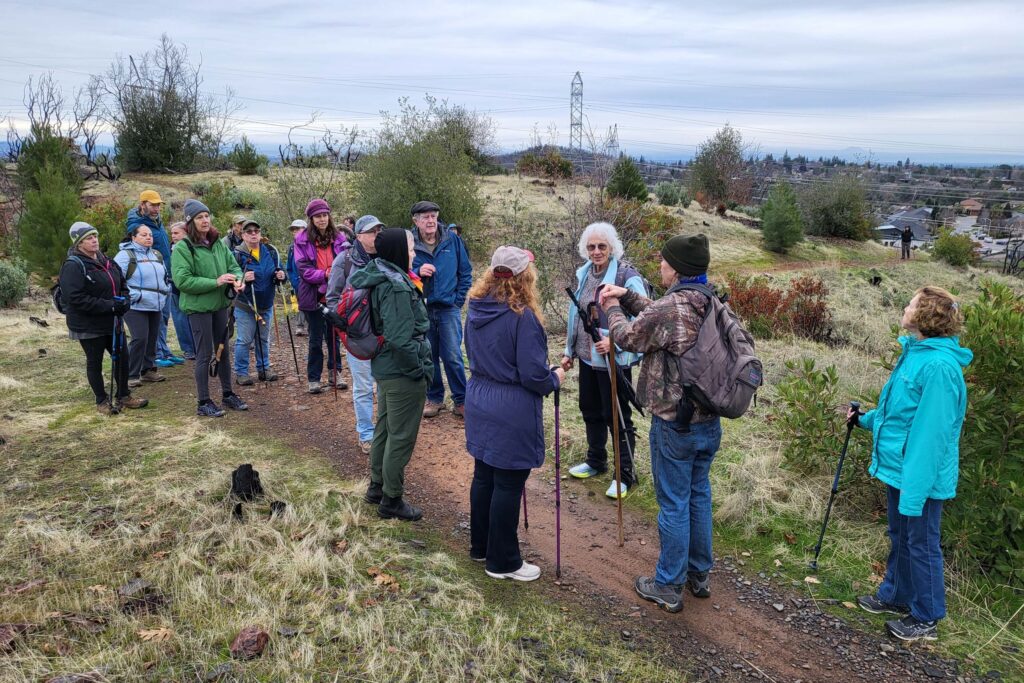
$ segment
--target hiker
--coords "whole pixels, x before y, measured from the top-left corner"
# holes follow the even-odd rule
[[[171,289],[171,316],[174,326],[177,339],[186,360],[195,360],[195,347],[187,315],[180,310],[180,293],[171,279],[170,283]],[[171,248],[172,255],[176,244],[187,235],[184,222],[179,221],[172,224],[170,228]],[[170,261],[165,261],[165,266],[170,273]]]
[[[111,398],[108,394],[103,377],[103,361],[104,351],[114,356],[114,328],[115,316],[123,316],[130,310],[129,291],[120,269],[100,251],[98,231],[86,222],[75,222],[69,229],[71,244],[59,274],[61,298],[70,338],[80,342],[86,357],[86,376],[94,394],[97,411],[103,415],[111,415]],[[121,360],[112,367],[115,377],[117,400],[121,407],[133,409],[145,407],[149,401],[145,399],[132,397],[128,384],[128,363],[127,350],[122,332],[117,353]]]
[[[232,252],[242,272],[245,287],[234,301],[234,316],[237,335],[235,345],[234,368],[236,383],[241,386],[251,386],[254,382],[249,373],[250,352],[258,340],[259,344],[255,351],[258,380],[263,381],[276,381],[279,377],[271,370],[270,359],[271,334],[274,312],[274,301],[277,283],[285,279],[285,273],[281,265],[279,253],[271,244],[263,242],[261,227],[256,221],[249,219],[243,224],[242,231],[243,242]]]
[[[433,368],[429,344],[426,339],[429,323],[419,277],[411,271],[414,243],[412,235],[402,228],[383,229],[375,239],[376,256],[362,268],[352,272],[349,281],[354,288],[372,288],[371,304],[375,321],[384,338],[384,346],[371,362],[372,375],[378,386],[378,413],[370,455],[370,483],[363,499],[368,503],[377,504],[379,517],[415,521],[422,518],[422,511],[403,499],[405,468],[411,458],[418,434],[421,414]]]
[[[325,296],[332,263],[338,254],[349,247],[343,234],[335,228],[328,203],[322,199],[314,199],[306,206],[306,214],[311,224],[296,236],[294,243],[294,256],[300,279],[298,295],[299,308],[305,315],[309,334],[308,341],[307,372],[309,394],[318,394],[322,392],[321,376],[324,364],[323,348],[326,341],[328,351],[328,387],[332,380],[337,382],[337,389],[347,389],[347,383],[343,380],[341,372],[340,342],[322,314],[321,307],[325,302]]]
[[[914,237],[911,227],[908,224],[901,233],[901,260],[909,260],[911,257],[911,248]]]
[[[233,253],[236,248],[241,245],[243,241],[242,234],[242,230],[243,226],[248,219],[245,215],[238,214],[234,216],[229,232],[222,238],[225,245]]]
[[[873,433],[873,448],[869,473],[887,486],[888,532],[891,544],[883,580],[875,594],[856,598],[860,608],[872,613],[890,613],[903,617],[886,622],[888,633],[904,641],[937,640],[937,622],[946,616],[940,527],[943,502],[955,497],[959,471],[958,446],[967,403],[967,390],[962,371],[973,359],[973,353],[958,343],[964,317],[957,300],[941,287],[927,286],[918,290],[904,311],[900,325],[911,334],[900,337],[901,354],[880,395],[877,408],[860,415],[848,408],[847,419]]]
[[[658,522],[661,551],[654,576],[637,577],[635,592],[672,613],[682,610],[682,584],[697,598],[710,597],[709,571],[712,567],[712,506],[709,470],[721,440],[721,418],[686,400],[674,358],[694,346],[709,300],[703,293],[691,290],[671,290],[656,302],[626,287],[607,285],[600,296],[614,341],[621,349],[644,354],[638,382],[638,399],[652,412],[649,439],[652,477],[659,507]],[[699,234],[691,236],[674,236],[661,247],[660,277],[664,288],[687,283],[706,283],[710,254],[707,236]],[[676,418],[681,399],[688,403],[686,412],[693,411],[688,425]]]
[[[363,267],[376,256],[375,240],[377,236],[385,227],[374,215],[364,215],[355,222],[355,241],[352,247],[339,254],[332,263],[325,302],[331,310],[336,310],[350,275],[355,270]],[[360,360],[346,350],[346,357],[352,380],[352,398],[356,421],[356,429],[361,452],[368,455],[371,450],[374,433],[373,407],[374,383],[370,360]]]
[[[353,215],[348,215],[343,219],[339,228],[342,233],[344,233],[349,243],[352,244],[355,240],[356,230],[355,232],[356,217]]]
[[[543,465],[545,450],[542,398],[560,387],[566,373],[561,367],[550,367],[547,361],[547,344],[531,252],[511,246],[501,246],[493,253],[490,267],[470,290],[465,336],[471,374],[467,387],[465,421],[467,451],[474,457],[474,473],[470,492],[471,514],[471,558],[485,563],[485,571],[490,578],[532,581],[540,577],[540,568],[522,560],[517,533],[521,500],[530,471]]]
[[[466,248],[460,237],[438,223],[439,205],[428,201],[419,201],[411,207],[411,214],[414,225],[415,253],[413,269],[424,282],[426,303],[430,325],[428,338],[430,342],[433,374],[422,416],[431,419],[439,414],[444,404],[445,391],[441,368],[442,362],[453,402],[452,413],[459,417],[464,415],[466,380],[462,349],[462,329],[461,310],[472,281],[472,268]]]
[[[119,252],[113,259],[121,270],[130,290],[130,310],[123,316],[130,333],[128,387],[138,387],[143,382],[162,382],[167,378],[160,374],[155,363],[157,343],[161,318],[170,294],[168,273],[161,254],[153,246],[153,237],[149,227],[140,223],[130,232],[130,239],[121,243]]]
[[[579,359],[579,407],[584,420],[588,447],[585,461],[570,468],[569,473],[574,477],[583,479],[603,474],[608,468],[607,440],[613,426],[611,385],[606,357],[609,350],[605,312],[599,308],[598,326],[602,334],[601,342],[595,343],[586,331],[575,306],[570,304],[568,315],[568,336],[561,363],[564,370],[572,369],[574,357]],[[587,262],[576,271],[577,283],[576,296],[581,305],[589,309],[589,304],[597,300],[597,288],[616,284],[646,298],[647,292],[643,279],[633,267],[623,261],[623,247],[614,226],[608,223],[593,223],[584,230],[578,242],[578,253]],[[633,460],[630,454],[635,452],[636,439],[631,407],[627,401],[619,400],[619,411],[622,418],[619,427],[621,474],[621,495],[625,496],[637,481]],[[624,350],[621,344],[617,344],[615,362],[623,370],[618,379],[632,382],[632,367],[640,361],[640,355]],[[605,494],[614,499],[619,493],[619,484],[614,478]]]
[[[171,256],[171,242],[162,222],[161,214],[162,200],[159,194],[153,190],[145,190],[140,193],[139,204],[129,211],[126,220],[126,237],[130,237],[135,228],[142,225],[149,227],[153,237],[153,248],[161,254],[165,266],[169,268]],[[167,327],[169,320],[174,314],[174,303],[169,297],[161,314],[160,327],[156,350],[156,362],[158,367],[170,367],[177,364],[183,364],[188,356],[174,355],[167,342]],[[183,345],[180,337],[179,345]],[[187,350],[182,346],[182,351]]]
[[[196,349],[196,359],[194,373],[197,392],[197,416],[222,417],[226,412],[210,399],[209,387],[210,373],[215,369],[221,385],[223,403],[229,408],[240,411],[248,410],[247,404],[232,391],[230,353],[231,298],[244,289],[242,271],[213,226],[209,209],[197,199],[187,199],[183,209],[187,236],[178,243],[172,256],[172,273],[174,284],[180,290],[180,307],[188,316]]]
[[[294,243],[295,239],[299,233],[307,228],[306,220],[296,219],[290,224],[289,229],[291,236],[291,241],[288,247],[286,269],[290,286],[291,294],[287,305],[291,306],[294,301],[297,307],[298,292],[300,287],[300,278],[298,270],[295,263],[294,250]],[[295,336],[306,336],[307,332],[306,327],[306,320],[304,315],[298,315]]]

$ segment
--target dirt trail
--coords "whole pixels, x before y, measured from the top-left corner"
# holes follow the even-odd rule
[[[549,591],[554,598],[584,605],[588,614],[600,615],[612,633],[663,654],[668,647],[673,660],[698,680],[838,681],[865,680],[919,681],[957,678],[956,664],[921,652],[923,648],[905,649],[883,637],[858,631],[839,619],[822,613],[810,597],[769,578],[745,574],[728,559],[719,558],[712,576],[712,597],[706,600],[688,599],[682,612],[673,616],[638,598],[631,588],[636,575],[653,573],[659,549],[657,522],[627,508],[624,512],[625,546],[618,548],[615,503],[569,479],[562,482],[562,580],[556,582],[554,570],[554,468],[550,458],[544,469],[533,473],[527,483],[530,530],[519,529],[526,556],[545,571],[537,589]],[[331,457],[342,474],[356,479],[368,476],[367,459],[357,449],[350,392],[339,392],[337,403],[329,392],[315,397],[305,393],[305,380],[295,378],[290,351],[280,345],[273,353],[281,382],[243,392],[251,407],[250,415],[272,433],[302,448],[319,451]],[[451,537],[452,552],[468,552],[469,488],[473,462],[465,450],[462,421],[447,411],[422,425],[416,450],[407,473],[407,499],[425,508],[425,523]]]

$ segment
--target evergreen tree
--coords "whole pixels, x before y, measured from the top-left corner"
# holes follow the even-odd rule
[[[616,164],[613,169],[606,188],[610,196],[641,201],[646,201],[648,197],[648,191],[645,183],[635,163],[629,157],[623,156]]]
[[[774,185],[761,211],[762,223],[762,232],[765,248],[773,252],[784,253],[792,246],[803,239],[803,223],[797,203],[796,195],[789,183],[781,182]]]
[[[37,188],[26,191],[24,198],[24,209],[18,223],[21,253],[34,272],[43,277],[55,276],[63,263],[69,246],[68,231],[81,209],[77,188],[70,185],[58,167],[47,164],[36,175]]]

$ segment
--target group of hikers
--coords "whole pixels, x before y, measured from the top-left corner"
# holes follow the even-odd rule
[[[518,537],[521,503],[530,472],[543,464],[546,452],[543,398],[559,390],[574,367],[578,373],[579,407],[586,428],[587,456],[569,471],[576,478],[602,477],[609,469],[608,434],[618,434],[620,462],[606,495],[624,497],[636,486],[636,432],[629,403],[619,393],[638,367],[635,403],[650,412],[649,455],[659,514],[660,557],[652,575],[636,578],[635,592],[672,613],[682,609],[684,589],[697,598],[710,597],[713,560],[710,469],[722,439],[721,416],[691,391],[678,359],[693,349],[713,303],[707,275],[712,249],[705,234],[671,236],[661,247],[660,284],[667,294],[653,300],[650,285],[626,259],[614,225],[591,223],[579,236],[575,299],[594,314],[588,321],[576,304],[569,306],[567,340],[560,362],[550,365],[533,253],[514,246],[499,246],[475,281],[469,256],[458,230],[439,221],[440,206],[423,200],[410,207],[411,229],[389,228],[371,214],[335,227],[328,202],[314,198],[290,228],[293,239],[285,258],[266,240],[259,223],[240,215],[225,238],[213,227],[210,209],[197,199],[185,200],[181,220],[164,232],[159,194],[148,189],[128,215],[125,240],[114,260],[100,252],[97,229],[79,221],[70,227],[71,246],[58,283],[71,338],[79,340],[86,354],[86,373],[101,414],[148,404],[130,391],[143,382],[161,382],[160,366],[193,359],[198,416],[221,417],[225,411],[210,397],[209,378],[220,379],[222,406],[241,412],[249,407],[233,387],[254,384],[249,355],[253,353],[258,381],[276,381],[269,356],[276,295],[290,284],[305,322],[307,391],[321,393],[325,346],[331,383],[343,390],[343,351],[351,377],[356,439],[369,460],[369,484],[363,498],[385,519],[420,520],[423,511],[405,499],[405,471],[415,447],[422,419],[435,418],[445,406],[445,378],[455,416],[464,420],[466,449],[475,462],[470,494],[470,556],[493,578],[533,582],[542,570],[522,559]],[[939,528],[943,501],[956,495],[959,436],[967,405],[962,369],[973,356],[957,342],[963,318],[957,300],[942,288],[922,287],[903,312],[903,351],[873,411],[844,413],[848,424],[873,431],[871,474],[887,485],[890,552],[883,582],[875,594],[857,598],[864,610],[900,616],[886,625],[891,634],[905,640],[934,639],[945,609]],[[340,301],[355,290],[365,291],[380,349],[367,360],[342,347],[332,321]],[[103,384],[103,353],[118,357],[110,393]],[[166,341],[167,320],[172,319],[184,356],[172,355]],[[232,320],[237,333],[233,366],[229,343]],[[119,325],[122,318],[132,339],[126,346]],[[463,344],[470,371],[467,382]]]

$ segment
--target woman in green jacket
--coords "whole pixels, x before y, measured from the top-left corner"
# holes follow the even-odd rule
[[[899,339],[903,352],[882,391],[876,408],[861,416],[850,410],[846,417],[874,434],[870,474],[888,486],[888,532],[892,543],[883,580],[876,594],[858,597],[858,604],[869,613],[892,613],[904,618],[886,622],[889,634],[906,641],[937,639],[937,621],[946,617],[940,532],[942,501],[955,498],[958,476],[959,456],[958,445],[967,405],[967,391],[962,371],[973,359],[972,351],[960,346],[957,336],[964,320],[957,301],[947,290],[928,285],[918,290],[905,311],[900,325],[912,334]]]
[[[350,276],[349,283],[355,289],[372,288],[371,301],[376,329],[380,330],[385,341],[380,353],[371,360],[371,372],[378,386],[378,414],[370,453],[371,481],[365,495],[366,503],[377,504],[379,517],[416,521],[422,517],[422,511],[403,500],[404,472],[415,446],[428,384],[433,375],[430,346],[426,337],[429,325],[420,279],[409,270],[414,255],[412,234],[398,227],[381,231],[375,239],[376,258]]]
[[[197,412],[199,416],[222,417],[225,411],[210,399],[209,379],[214,357],[216,357],[216,374],[220,379],[224,404],[235,410],[247,410],[247,404],[231,390],[231,370],[229,336],[231,298],[244,287],[241,269],[229,250],[219,239],[208,208],[198,200],[190,199],[185,202],[184,209],[187,237],[179,243],[172,256],[172,278],[180,293],[180,308],[188,317],[196,348],[195,375],[198,403]]]

